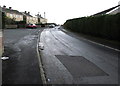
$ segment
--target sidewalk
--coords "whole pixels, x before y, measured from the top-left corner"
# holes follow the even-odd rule
[[[16,29],[12,29],[10,30],[4,30],[4,50],[3,57],[9,57],[9,59],[4,61],[2,61],[2,83],[3,85],[8,84],[38,84],[42,84],[42,82],[40,72],[38,58],[37,50],[37,46],[38,32],[41,29],[34,29],[26,30],[28,29],[20,30]],[[15,32],[17,33],[14,33]]]

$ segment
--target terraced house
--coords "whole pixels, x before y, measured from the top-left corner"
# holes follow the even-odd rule
[[[20,21],[25,21],[25,23],[23,24],[29,24],[30,23],[34,24],[38,24],[42,23],[43,24],[47,23],[47,19],[43,18],[44,17],[40,17],[36,16],[38,17],[34,17],[30,14],[31,13],[26,11],[24,12],[20,12],[17,10],[13,10],[12,7],[6,8],[6,6],[3,6],[2,8],[2,12],[9,18],[14,20],[15,21],[19,22]],[[6,29],[7,28],[13,27],[13,25],[5,25]],[[14,25],[16,28],[20,26],[17,24],[16,26]],[[8,22],[8,23],[12,24],[9,22]],[[25,26],[26,25],[24,25],[24,26]]]
[[[111,11],[110,10],[109,14],[114,14],[112,15],[119,13],[120,13],[120,0],[118,3],[118,7],[117,7]]]
[[[23,14],[20,12],[16,10],[13,10],[12,7],[6,8],[6,6],[3,6],[2,10],[5,14],[6,16],[10,18],[15,20],[16,21],[23,21]]]
[[[33,17],[33,16],[29,14],[31,13],[26,11],[21,13],[24,15],[24,19],[26,22],[26,24],[32,23],[37,24],[38,22],[38,18],[37,17]]]
[[[47,23],[47,19],[42,17],[40,14],[38,14],[36,15],[38,19],[38,23],[41,24],[39,23],[43,24]]]
[[[26,21],[26,24],[32,23],[35,24],[41,24],[39,23],[43,24],[47,23],[47,19],[43,18],[41,15],[37,14],[36,17],[32,17],[34,16],[30,15],[30,12],[24,11],[26,12],[22,12],[24,16],[24,20]]]

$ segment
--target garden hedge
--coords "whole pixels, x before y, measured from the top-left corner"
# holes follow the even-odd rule
[[[86,34],[90,35],[104,38],[114,40],[120,41],[119,37],[120,27],[120,13],[114,15],[110,15],[106,14],[108,15],[95,16],[91,16],[78,18],[72,19],[66,21],[63,26],[65,27],[63,28],[69,29],[73,31]]]

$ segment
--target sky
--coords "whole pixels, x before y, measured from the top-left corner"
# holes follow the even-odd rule
[[[40,13],[44,18],[44,11],[45,13],[45,18],[47,18],[49,23],[55,22],[53,23],[61,24],[65,23],[66,20],[80,17],[89,16],[102,11],[115,6],[118,5],[119,0],[0,0],[0,6],[6,5],[7,9],[8,7],[12,7],[12,9],[17,10],[21,12],[27,11],[27,12],[29,11],[33,16],[37,14],[38,13]]]

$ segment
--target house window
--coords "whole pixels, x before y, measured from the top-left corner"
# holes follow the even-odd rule
[[[20,17],[21,18],[22,18],[21,14]]]
[[[11,13],[10,15],[11,19],[13,17]]]

